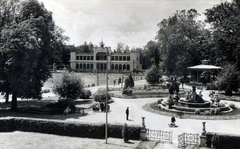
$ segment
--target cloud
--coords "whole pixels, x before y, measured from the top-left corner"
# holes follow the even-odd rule
[[[188,0],[121,0],[123,1],[115,0],[66,0],[39,0],[42,1],[47,9],[53,12],[53,17],[57,26],[59,26],[65,30],[64,34],[70,37],[69,44],[79,45],[85,42],[91,42],[98,45],[102,39],[106,46],[110,46],[115,50],[117,43],[121,42],[130,47],[141,47],[147,44],[147,42],[154,39],[158,30],[157,24],[165,18],[171,16],[178,10],[196,8],[201,15],[205,9],[210,8],[215,4],[219,4],[222,0],[207,0],[209,1],[201,0],[196,1]]]

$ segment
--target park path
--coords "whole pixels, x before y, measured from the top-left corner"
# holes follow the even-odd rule
[[[142,126],[142,117],[145,117],[145,123],[147,128],[154,130],[173,131],[173,146],[177,146],[178,140],[178,135],[184,133],[197,133],[200,135],[202,131],[202,122],[206,122],[206,131],[210,132],[214,132],[234,134],[240,135],[240,119],[230,120],[204,120],[186,119],[182,119],[176,118],[176,124],[179,126],[176,128],[169,128],[168,125],[170,122],[170,117],[149,112],[142,109],[145,104],[155,102],[160,98],[152,98],[130,99],[113,98],[114,102],[110,104],[110,111],[108,114],[108,123],[113,124],[122,124],[126,123],[130,125],[137,125]],[[76,117],[72,118],[71,115],[63,120],[69,122],[104,123],[106,122],[106,113],[98,112],[93,112],[90,108],[84,112],[88,112],[88,116],[80,117]],[[202,93],[204,99],[209,100],[209,91],[203,89]],[[128,106],[130,110],[129,121],[126,120],[125,110]],[[107,86],[103,86],[91,87],[89,88],[93,94],[99,87],[104,88]],[[139,80],[135,82],[136,85],[147,84],[144,80]],[[184,89],[191,89],[191,86],[184,85]],[[56,96],[50,92],[49,94],[45,94],[45,96]],[[240,103],[234,102],[237,107],[240,107]],[[197,89],[197,93],[201,90]],[[109,87],[115,87],[110,85]]]
[[[130,125],[142,125],[142,117],[145,117],[145,123],[147,128],[154,130],[173,131],[173,142],[175,145],[178,141],[178,135],[184,133],[198,133],[200,136],[202,132],[202,122],[206,122],[206,131],[211,132],[227,133],[240,135],[240,119],[230,120],[204,120],[188,119],[184,119],[176,118],[176,124],[179,126],[176,128],[171,128],[168,126],[171,117],[157,114],[146,111],[141,108],[147,103],[155,102],[160,98],[151,98],[129,99],[113,98],[114,102],[110,104],[110,111],[108,114],[108,123],[113,124],[122,124],[126,123]],[[79,117],[79,119],[73,119],[70,118],[65,121],[79,121],[83,122],[102,123],[106,123],[106,114],[101,112],[94,112],[90,110],[88,111],[89,115],[85,117]],[[209,100],[209,91],[203,89],[202,93],[204,99]],[[125,111],[128,106],[130,110],[129,119],[131,119],[127,121]],[[143,80],[136,82],[136,84],[144,84]],[[191,89],[191,86],[186,86],[185,84],[184,89]],[[240,103],[234,102],[236,106],[240,107]],[[197,89],[197,93],[201,90]]]

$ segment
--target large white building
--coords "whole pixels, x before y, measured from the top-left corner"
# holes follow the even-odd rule
[[[110,72],[122,72],[126,71],[129,72],[135,70],[137,71],[142,70],[142,66],[140,63],[140,54],[136,52],[124,53],[120,53],[112,52],[110,48],[108,47],[95,47],[93,51],[93,53],[81,53],[76,51],[72,51],[70,55],[70,64],[71,70],[81,72],[106,72],[107,66],[107,57],[108,59],[108,70],[110,70]],[[110,56],[107,56],[107,52],[108,54]]]

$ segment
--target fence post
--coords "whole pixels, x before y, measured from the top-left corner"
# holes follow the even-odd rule
[[[203,131],[200,137],[200,146],[202,147],[206,147],[207,138],[206,137],[206,132],[205,123],[207,122],[202,122],[203,126]]]

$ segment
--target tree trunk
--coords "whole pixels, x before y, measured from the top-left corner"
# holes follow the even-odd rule
[[[5,96],[5,103],[8,103],[9,101],[9,91],[7,89]]]
[[[16,111],[17,109],[17,97],[16,93],[13,93],[12,96],[12,104],[11,109],[12,111]]]

